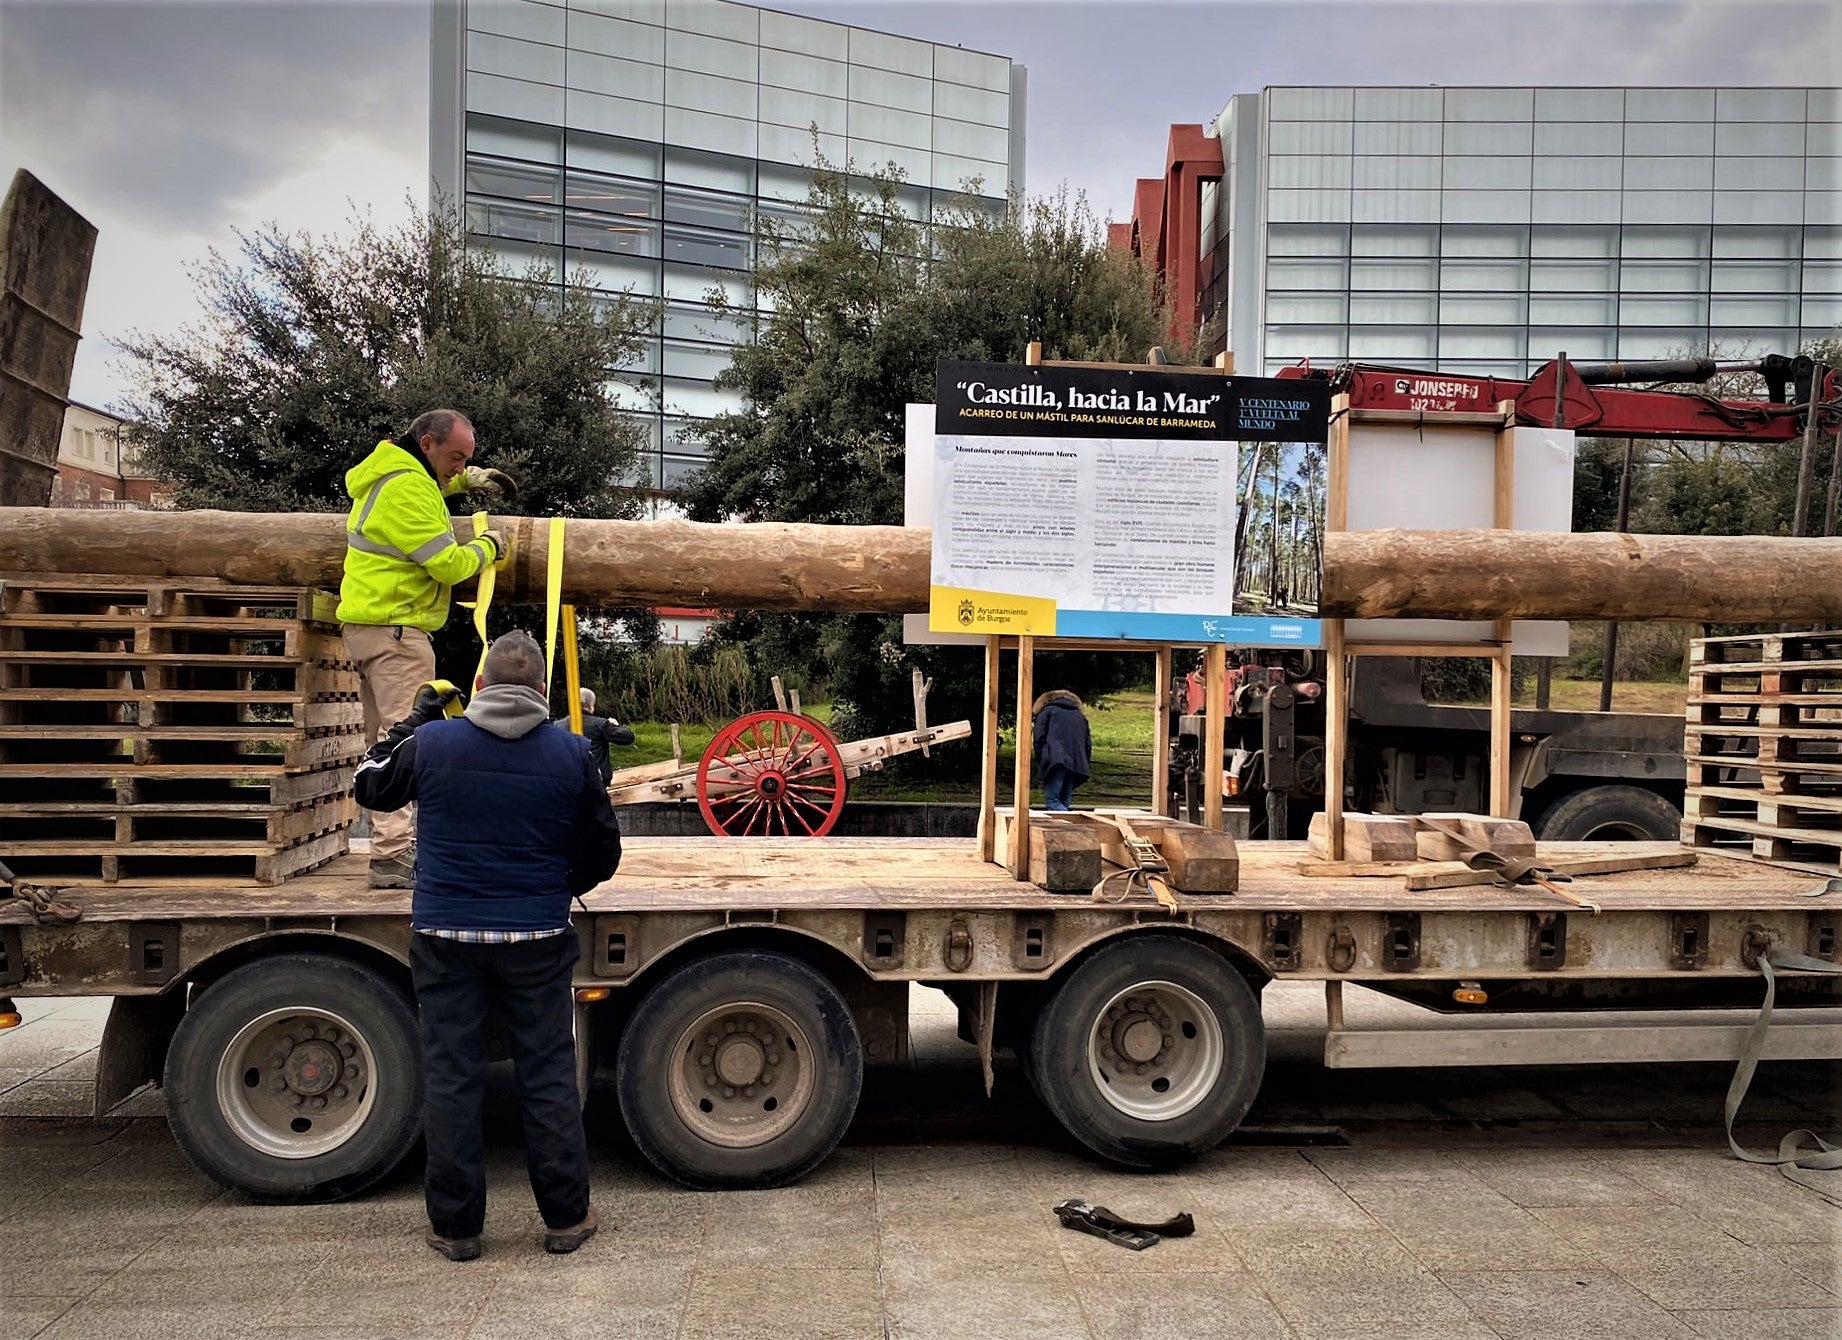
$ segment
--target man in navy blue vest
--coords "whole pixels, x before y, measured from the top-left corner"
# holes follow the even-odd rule
[[[360,805],[389,812],[413,801],[419,806],[411,962],[426,1070],[427,1244],[453,1261],[478,1257],[486,1196],[481,1106],[485,1081],[484,1030],[490,1012],[510,1028],[531,1185],[546,1227],[545,1248],[552,1252],[574,1252],[599,1226],[589,1195],[589,1169],[575,1073],[571,979],[580,948],[570,924],[570,900],[612,876],[621,855],[618,828],[586,740],[549,728],[544,655],[527,633],[508,633],[491,644],[473,701],[458,719],[443,716],[457,692],[424,687],[413,709],[361,762],[353,785]]]

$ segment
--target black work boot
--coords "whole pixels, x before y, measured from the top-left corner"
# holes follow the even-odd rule
[[[447,1237],[438,1234],[432,1225],[425,1230],[425,1241],[428,1246],[451,1261],[459,1262],[472,1260],[481,1256],[481,1241],[479,1236]]]
[[[545,1251],[555,1254],[564,1254],[574,1252],[596,1233],[599,1225],[597,1210],[591,1204],[585,1217],[580,1223],[566,1229],[547,1229],[544,1238]]]
[[[414,885],[415,851],[413,847],[394,857],[374,858],[369,862],[369,887],[376,889],[412,889]]]

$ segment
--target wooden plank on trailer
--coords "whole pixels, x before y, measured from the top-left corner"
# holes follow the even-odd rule
[[[1205,702],[1203,779],[1204,801],[1203,821],[1206,826],[1219,829],[1223,822],[1226,714],[1226,646],[1220,643],[1213,643],[1204,649]]]
[[[1032,708],[1034,701],[1033,675],[1034,637],[1019,637],[1017,693],[1012,823],[1006,864],[1015,879],[1026,879],[1028,872],[1032,754],[1034,749]]]
[[[979,811],[977,833],[978,856],[981,860],[989,862],[996,860],[997,842],[997,819],[996,815],[998,759],[1000,745],[999,710],[1001,688],[1000,667],[1000,638],[989,635],[985,640],[983,692]]]
[[[1572,876],[1590,876],[1639,871],[1689,868],[1699,861],[1698,853],[1684,849],[1662,852],[1636,853],[1626,856],[1554,860],[1546,864],[1554,873]],[[1413,892],[1486,885],[1498,882],[1490,872],[1473,870],[1461,866],[1440,870],[1415,870],[1404,872],[1404,887]]]

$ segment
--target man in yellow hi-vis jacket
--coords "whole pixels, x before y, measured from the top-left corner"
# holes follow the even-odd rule
[[[436,666],[430,635],[447,621],[451,589],[507,556],[508,542],[492,529],[464,544],[455,541],[445,495],[473,491],[516,493],[511,480],[500,472],[469,465],[476,444],[471,423],[455,410],[438,409],[421,414],[396,441],[383,441],[345,476],[352,502],[338,611],[346,653],[359,667],[365,731],[372,741],[410,712],[419,686],[435,678]],[[413,887],[413,812],[407,808],[374,815],[369,884],[381,888]]]

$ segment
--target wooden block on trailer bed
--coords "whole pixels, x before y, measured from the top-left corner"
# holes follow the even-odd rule
[[[1435,821],[1455,830],[1468,842],[1507,857],[1531,857],[1535,855],[1535,842],[1529,825],[1523,821],[1466,813],[1435,813],[1417,817]],[[1447,834],[1415,822],[1418,857],[1430,861],[1449,861],[1462,860],[1468,849]]]
[[[1032,883],[1052,892],[1090,892],[1102,877],[1101,843],[1096,836],[1083,827],[1033,818],[1030,829],[1028,878]]]
[[[1354,862],[1418,861],[1419,853],[1412,824],[1407,816],[1347,813],[1343,815],[1343,860]],[[1308,852],[1319,859],[1327,859],[1329,850],[1326,816],[1322,812],[1312,815],[1308,836]]]
[[[1115,814],[1127,821],[1140,836],[1154,845],[1169,867],[1167,882],[1182,892],[1198,894],[1233,894],[1238,888],[1239,861],[1237,844],[1232,834],[1185,821],[1138,811],[1097,810],[1094,817],[1104,822]]]
[[[1087,824],[1064,815],[1036,812],[1031,814],[1027,880],[1048,891],[1089,893],[1103,876],[1103,841],[1099,832]],[[1012,849],[1008,840],[1014,816],[1005,811],[998,814],[998,852],[1007,853]]]

